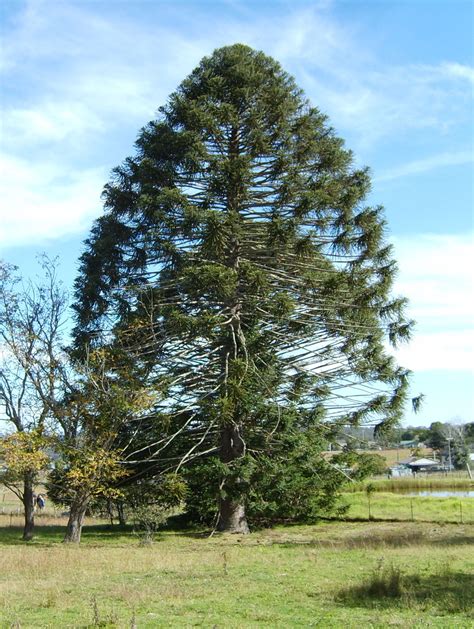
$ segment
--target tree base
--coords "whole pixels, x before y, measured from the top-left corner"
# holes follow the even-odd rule
[[[64,543],[71,543],[80,544],[82,529],[85,513],[87,508],[88,499],[83,497],[79,497],[71,504],[69,519],[66,530],[65,536],[63,540]]]
[[[219,523],[218,521],[217,531],[222,532],[236,534],[249,534],[250,530],[246,518],[245,509],[244,505],[234,503],[230,501],[222,500],[220,506]]]

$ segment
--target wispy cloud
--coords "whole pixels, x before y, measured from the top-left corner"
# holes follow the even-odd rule
[[[388,137],[406,136],[414,131],[431,129],[439,136],[464,123],[468,123],[472,114],[471,88],[463,75],[445,72],[442,66],[386,66],[382,69],[375,63],[363,69],[356,66],[352,74],[341,80],[328,82],[317,74],[307,73],[307,81],[313,94],[317,94],[319,103],[327,110],[338,128],[348,131],[361,150],[365,150],[379,144]]]
[[[381,173],[374,178],[374,182],[380,182],[423,173],[449,166],[455,166],[469,164],[474,161],[474,153],[471,151],[460,151],[458,152],[447,152],[431,156],[424,159],[412,161],[402,165]]]
[[[3,42],[3,69],[5,84],[12,88],[4,101],[3,142],[6,163],[22,190],[16,195],[9,194],[8,177],[5,186],[11,213],[29,220],[42,212],[40,230],[24,228],[21,238],[15,233],[18,222],[6,214],[0,218],[3,242],[26,242],[40,234],[58,236],[67,230],[81,229],[97,205],[99,173],[106,173],[129,152],[139,127],[152,118],[156,109],[205,54],[222,45],[241,40],[276,57],[297,79],[313,102],[330,115],[333,124],[357,152],[382,145],[386,138],[401,137],[414,129],[435,129],[438,134],[468,118],[472,68],[449,60],[437,66],[406,65],[402,67],[384,64],[361,36],[360,25],[335,18],[330,1],[294,6],[276,3],[271,18],[253,2],[225,2],[219,12],[206,3],[186,4],[187,12],[169,3],[163,11],[160,3],[89,3],[28,0],[15,12]],[[384,171],[381,179],[418,173],[467,158],[464,146]],[[69,211],[59,212],[62,202]],[[68,227],[64,217],[71,216]]]

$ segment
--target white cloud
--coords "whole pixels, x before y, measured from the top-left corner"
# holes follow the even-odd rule
[[[11,71],[34,73],[40,64],[41,88],[65,111],[78,102],[106,123],[128,112],[134,120],[150,115],[166,96],[203,56],[222,44],[243,41],[272,54],[301,79],[313,102],[329,113],[337,127],[357,133],[360,143],[374,143],[393,132],[426,127],[447,128],[457,120],[464,105],[471,96],[465,80],[474,72],[471,67],[447,61],[439,66],[414,65],[400,66],[382,65],[370,47],[361,42],[361,26],[334,19],[330,12],[313,7],[298,7],[269,16],[244,4],[230,15],[216,12],[211,21],[205,10],[198,6],[173,26],[127,18],[119,11],[108,14],[90,10],[90,5],[55,3],[53,12],[50,3],[43,1],[28,2],[25,10],[4,46],[8,62],[5,67]],[[32,107],[41,107],[41,103],[31,103]],[[57,61],[58,49],[62,58]]]
[[[46,102],[30,108],[15,108],[5,109],[3,116],[3,131],[7,140],[18,149],[18,145],[27,145],[31,148],[35,143],[45,143],[62,142],[67,138],[72,136],[76,138],[85,133],[92,131],[96,132],[103,129],[104,124],[96,114],[81,103],[60,103]]]
[[[474,362],[474,240],[473,234],[461,235],[426,235],[395,238],[395,256],[398,261],[400,272],[395,287],[395,292],[408,298],[410,302],[408,314],[417,321],[413,339],[409,344],[403,345],[394,352],[400,364],[414,370],[463,369],[472,369]]]
[[[41,163],[32,168],[30,162],[7,156],[0,156],[0,196],[3,210],[0,216],[0,247],[7,247],[31,243],[38,243],[47,239],[55,238],[78,232],[88,227],[92,218],[98,215],[101,205],[100,196],[105,178],[105,172],[101,169],[78,170],[66,176],[57,163]]]
[[[448,75],[465,79],[470,83],[474,83],[474,67],[456,63],[443,63],[440,69]]]
[[[474,330],[461,330],[460,331],[442,332],[427,334],[417,334],[409,345],[398,348],[395,353],[398,363],[414,371],[447,370],[451,371],[464,370],[472,370],[474,353]]]
[[[457,316],[462,314],[467,318],[474,318],[474,305],[472,297],[474,286],[474,234],[454,234],[450,235],[434,234],[421,234],[394,238],[395,254],[399,268],[399,276],[395,286],[410,299],[413,313],[426,311],[427,307],[432,307],[433,316],[446,316],[447,309]],[[427,285],[427,290],[420,290],[423,285]]]

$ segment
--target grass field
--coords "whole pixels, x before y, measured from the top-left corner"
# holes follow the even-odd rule
[[[474,499],[470,498],[448,497],[439,499],[431,497],[411,496],[403,494],[384,492],[374,492],[369,496],[364,492],[358,492],[348,493],[343,496],[343,501],[350,506],[346,515],[348,519],[375,520],[389,520],[431,522],[436,523],[467,523],[474,524]]]
[[[412,454],[413,450],[408,448],[390,448],[392,449],[372,450],[366,451],[367,453],[378,454],[384,458],[388,466],[392,466],[395,465],[401,461],[408,459]],[[418,448],[417,451],[420,458],[422,457],[433,458],[434,453],[431,448]]]
[[[77,548],[60,544],[62,528],[40,525],[35,542],[26,545],[19,543],[20,529],[0,528],[1,567],[0,584],[1,627],[41,628],[76,627],[213,627],[217,628],[258,627],[443,627],[474,627],[474,554],[470,551],[474,542],[474,527],[467,525],[434,525],[423,523],[337,523],[268,529],[248,536],[204,536],[198,533],[164,532],[154,544],[144,546],[131,534],[112,531],[104,527],[86,527],[82,545]]]
[[[429,498],[377,491],[370,494],[359,490],[342,496],[350,506],[345,521],[328,521],[312,526],[290,526],[255,532],[250,536],[212,536],[200,531],[162,532],[153,545],[145,545],[131,532],[88,519],[80,547],[61,545],[66,519],[50,505],[37,519],[36,539],[28,544],[21,543],[22,509],[13,495],[3,494],[0,504],[0,588],[0,629],[86,628],[201,627],[220,628],[363,627],[474,627],[474,499]]]

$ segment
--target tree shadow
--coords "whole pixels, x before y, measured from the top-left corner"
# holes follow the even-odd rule
[[[65,532],[65,527],[58,525],[44,525],[35,527],[34,536],[32,540],[28,542],[22,541],[23,527],[21,526],[4,527],[0,528],[0,545],[36,545],[39,543],[43,545],[56,543],[62,540]]]
[[[28,542],[22,540],[23,526],[0,527],[0,545],[8,545],[12,546],[21,545],[51,545],[60,543],[63,539],[66,531],[66,525],[53,525],[37,524],[35,527],[34,536],[32,540]],[[132,536],[132,526],[124,527],[110,526],[110,524],[84,525],[82,532],[81,544],[87,545],[91,545],[95,542],[108,542]]]
[[[468,545],[471,545],[474,549],[474,536],[463,536],[461,537],[455,536],[452,537],[444,538],[433,542],[434,544],[442,546]]]
[[[379,566],[363,583],[339,591],[335,599],[348,607],[389,608],[393,607],[406,608],[436,608],[441,613],[467,613],[474,616],[474,574],[446,569],[436,574],[429,575],[411,574],[403,574],[398,568]]]

